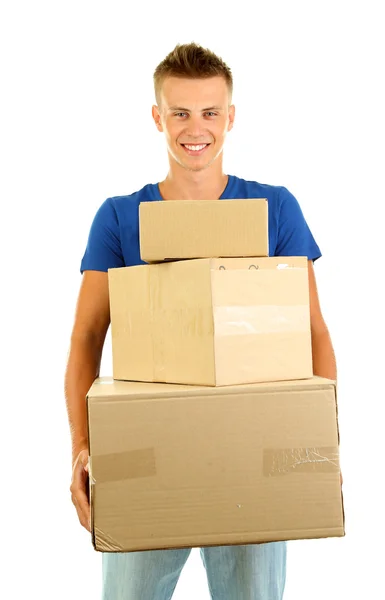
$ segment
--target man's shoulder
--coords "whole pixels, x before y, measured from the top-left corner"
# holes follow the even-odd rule
[[[235,197],[242,198],[266,198],[270,203],[279,202],[282,197],[290,193],[287,188],[281,185],[276,185],[264,183],[254,180],[244,179],[233,175],[233,183],[231,191],[235,194]]]
[[[157,184],[148,183],[138,190],[130,193],[122,195],[110,196],[106,201],[114,207],[117,212],[123,211],[132,207],[138,207],[140,202],[149,201],[155,200],[157,196],[157,191],[158,189]]]

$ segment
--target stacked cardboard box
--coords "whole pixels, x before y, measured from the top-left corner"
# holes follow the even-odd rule
[[[312,365],[307,257],[269,257],[267,200],[261,199],[190,202],[177,201],[141,203],[140,208],[141,257],[150,264],[109,270],[113,366],[113,378],[96,379],[87,397],[89,430],[91,515],[94,548],[104,551],[126,551],[193,546],[236,544],[344,535],[344,521],[339,472],[336,391],[334,381],[312,376]]]

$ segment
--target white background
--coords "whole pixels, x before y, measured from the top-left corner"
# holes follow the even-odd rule
[[[233,68],[237,122],[225,145],[224,172],[261,182],[286,186],[297,198],[324,256],[315,264],[322,309],[331,333],[338,364],[340,431],[347,536],[342,539],[289,542],[286,600],[333,600],[352,597],[375,598],[382,597],[384,520],[383,469],[383,382],[384,339],[383,244],[384,96],[383,89],[385,49],[379,2],[261,2],[224,4],[207,2],[139,4],[131,9],[128,2],[4,2],[0,17],[1,71],[1,192],[2,322],[2,512],[1,545],[3,553],[0,595],[8,600],[35,597],[42,599],[99,599],[101,588],[101,555],[93,550],[89,535],[80,525],[70,499],[71,447],[63,390],[64,371],[80,279],[79,267],[94,213],[107,196],[131,193],[166,176],[168,164],[164,140],[151,120],[153,70],[175,44],[196,41],[218,53]],[[209,599],[206,580],[198,549],[193,550],[173,597]],[[102,375],[111,375],[111,349],[109,336],[104,351]]]

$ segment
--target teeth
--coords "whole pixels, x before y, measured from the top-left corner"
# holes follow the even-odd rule
[[[190,150],[195,151],[197,151],[202,149],[208,144],[199,145],[195,146],[191,145],[186,145],[185,143],[185,147]]]

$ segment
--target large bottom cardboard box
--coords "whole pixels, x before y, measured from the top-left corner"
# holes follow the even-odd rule
[[[87,395],[90,463],[90,496],[93,546],[98,551],[129,551],[253,543],[344,535],[344,520],[339,467],[339,445],[334,381],[315,377],[309,380],[236,386],[221,388],[158,384],[121,382],[108,378],[98,378]]]
[[[220,386],[259,382],[311,378],[313,374],[309,301],[308,266],[307,257],[272,257],[268,258],[201,259],[109,269],[109,283],[113,362],[113,378],[125,380]]]

